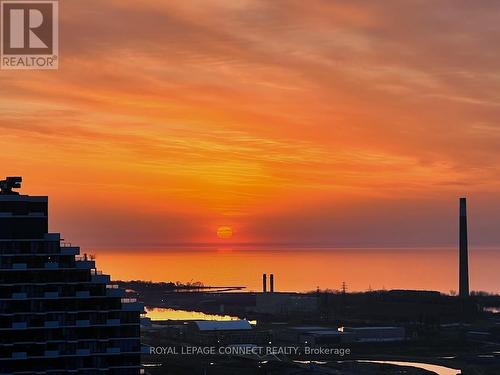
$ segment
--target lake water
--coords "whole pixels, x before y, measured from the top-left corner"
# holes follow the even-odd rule
[[[166,308],[158,308],[146,307],[145,309],[147,317],[154,321],[157,320],[203,320],[220,321],[224,321],[239,320],[240,318],[232,316],[226,315],[211,314],[207,314],[200,312],[181,310]]]
[[[340,289],[344,281],[349,291],[356,291],[386,289],[417,289],[436,290],[447,293],[458,290],[458,251],[454,249],[439,248],[399,249],[289,249],[203,249],[128,250],[101,250],[95,252],[98,268],[112,275],[113,280],[128,280],[137,279],[157,281],[202,281],[205,285],[218,286],[246,286],[248,290],[261,291],[262,273],[274,273],[276,291],[308,291],[317,289]],[[470,250],[470,289],[500,293],[500,250],[488,248]]]
[[[358,361],[361,362],[365,362],[385,364],[390,364],[400,366],[406,366],[419,368],[433,372],[439,375],[454,375],[461,374],[461,370],[446,367],[437,365],[415,362],[390,361],[376,361],[368,360],[366,361]]]

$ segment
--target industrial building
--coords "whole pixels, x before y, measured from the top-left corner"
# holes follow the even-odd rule
[[[143,306],[135,300],[124,298],[124,290],[110,284],[110,277],[97,270],[94,258],[80,254],[80,248],[63,243],[59,233],[48,233],[48,197],[20,195],[12,189],[20,188],[21,178],[8,178],[0,183],[0,374],[79,374],[83,375],[102,374],[131,375],[140,373],[140,355],[141,351],[139,322]]]
[[[405,327],[395,326],[389,326],[383,327],[379,326],[361,327],[341,327],[337,328],[320,326],[287,326],[275,330],[275,337],[278,342],[308,346],[331,346],[348,343],[364,343],[387,342],[393,342],[402,341],[406,339]]]
[[[296,293],[278,292],[272,293],[258,293],[256,296],[256,305],[253,311],[260,314],[265,314],[283,316],[299,316],[319,312],[319,299],[317,295],[312,295]]]
[[[254,312],[259,314],[284,316],[289,317],[293,315],[295,316],[306,315],[312,313],[317,313],[319,310],[319,300],[317,295],[310,295],[298,293],[282,292],[275,292],[275,279],[274,274],[270,274],[269,281],[269,289],[267,283],[267,274],[263,274],[262,279],[262,293],[257,293],[256,296],[255,306],[248,309],[248,311]]]
[[[212,321],[192,321],[186,327],[184,336],[188,341],[204,345],[213,345],[218,346],[240,344],[262,344],[267,343],[270,339],[270,333],[266,331],[258,331],[246,320]]]
[[[406,339],[405,332],[405,328],[397,326],[374,326],[372,327],[340,327],[339,331],[350,336],[353,342],[387,342],[402,341]]]
[[[317,343],[311,336],[318,335],[331,335],[334,342],[339,344],[341,333],[337,328],[318,326],[285,326],[280,328],[278,326],[275,330],[275,338],[278,342],[293,345],[314,345]]]

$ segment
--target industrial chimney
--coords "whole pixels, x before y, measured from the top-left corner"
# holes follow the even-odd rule
[[[466,198],[460,198],[459,219],[459,296],[463,298],[469,297],[469,287],[468,264],[468,240],[467,219]]]
[[[270,274],[270,292],[273,293],[274,291],[274,274]]]
[[[262,292],[265,293],[267,292],[267,274],[264,273],[262,277],[262,286],[263,284]]]

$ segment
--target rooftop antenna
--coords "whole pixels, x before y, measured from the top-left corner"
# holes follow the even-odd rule
[[[11,190],[13,189],[17,189],[21,188],[22,178],[23,177],[6,177],[6,179],[0,181],[0,195],[19,195],[19,193]]]

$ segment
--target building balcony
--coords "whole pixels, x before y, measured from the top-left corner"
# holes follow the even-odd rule
[[[111,276],[102,274],[100,275],[92,275],[91,281],[94,283],[106,284],[107,283],[111,281],[110,278],[110,277]]]
[[[75,261],[76,268],[83,269],[91,269],[95,268],[95,256],[93,255],[84,254],[82,255],[77,255],[75,258],[76,263]]]
[[[91,281],[94,283],[106,284],[110,282],[111,281],[110,276],[110,275],[103,274],[102,271],[95,270],[91,270]]]
[[[60,241],[60,233],[48,233],[44,234],[44,239],[48,241]]]
[[[45,321],[44,323],[44,327],[47,328],[58,328],[60,326],[59,321]]]
[[[58,357],[59,355],[59,351],[55,350],[47,350],[44,352],[44,356],[47,357]]]
[[[19,292],[15,293],[12,293],[12,299],[27,299],[27,293],[23,292]]]
[[[90,292],[88,291],[77,291],[75,294],[76,297],[79,298],[86,298],[90,297]]]
[[[71,246],[61,246],[60,251],[61,251],[61,255],[78,255],[80,251],[80,249],[79,247]]]
[[[126,298],[122,298],[121,303],[122,301],[122,309],[125,311],[138,311],[142,313],[144,312],[144,305],[142,302],[138,302],[136,299]]]
[[[107,285],[106,290],[106,296],[111,297],[120,297],[120,298],[125,296],[125,291],[122,289],[117,286],[119,285]]]
[[[96,265],[94,260],[83,260],[77,259],[75,263],[76,264],[76,268],[81,269],[93,269],[97,266]]]

